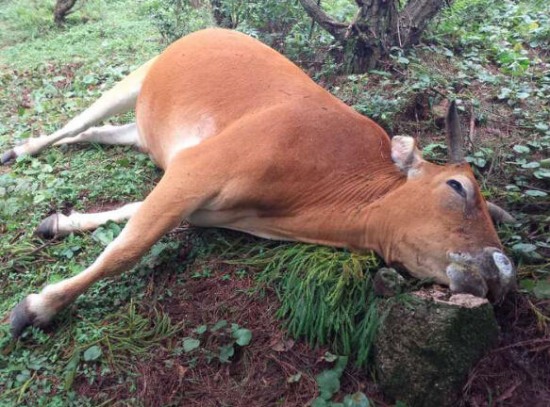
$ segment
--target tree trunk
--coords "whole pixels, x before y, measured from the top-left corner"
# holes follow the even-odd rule
[[[396,45],[395,36],[395,28],[397,27],[398,15],[397,9],[398,5],[398,0],[363,0],[359,9],[354,22],[351,27],[346,46],[346,63],[347,71],[353,73],[361,73],[373,69],[382,57],[388,55],[392,46]]]
[[[399,12],[399,0],[355,0],[359,8],[353,21],[349,24],[336,21],[319,7],[315,0],[299,0],[309,16],[345,47],[345,64],[347,72],[356,73],[365,72],[376,67],[381,58],[386,57],[394,46],[405,50],[418,43],[422,34],[428,23],[441,9],[446,4],[450,4],[454,0],[409,0],[405,6]]]
[[[54,10],[54,21],[58,26],[62,26],[65,22],[65,18],[70,12],[70,11],[74,6],[77,0],[57,0]]]
[[[232,29],[236,28],[237,24],[238,23],[234,22],[232,17],[223,6],[223,0],[210,0],[213,16],[216,23],[219,27]]]

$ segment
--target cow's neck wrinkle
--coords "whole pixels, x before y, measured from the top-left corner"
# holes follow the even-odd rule
[[[304,207],[296,209],[307,227],[302,231],[300,240],[358,250],[374,250],[381,254],[381,241],[370,231],[375,229],[371,224],[376,216],[370,216],[371,208],[377,208],[377,203],[384,197],[404,184],[406,177],[391,163],[384,165],[380,165],[373,169],[363,167],[353,171],[336,172],[318,182],[315,186],[315,194],[309,194],[306,190],[302,195]]]

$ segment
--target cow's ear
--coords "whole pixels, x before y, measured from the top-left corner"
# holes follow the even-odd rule
[[[391,140],[391,158],[401,171],[405,172],[409,176],[414,176],[420,166],[424,161],[419,150],[416,146],[414,138],[407,136],[394,136]]]

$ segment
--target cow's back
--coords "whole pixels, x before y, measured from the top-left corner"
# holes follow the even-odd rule
[[[285,138],[284,132],[290,127],[304,136],[304,146],[297,146],[302,154],[311,154],[308,144],[314,145],[317,153],[348,161],[353,159],[350,154],[356,153],[364,159],[381,155],[388,160],[389,141],[384,131],[367,118],[362,117],[316,84],[293,63],[267,46],[238,32],[216,29],[210,29],[186,36],[169,47],[157,60],[151,68],[144,82],[136,107],[138,125],[143,144],[157,163],[163,168],[180,149],[195,146],[211,136],[219,135],[232,126],[239,126],[239,121],[254,121],[254,116],[261,116],[263,121],[267,121],[268,137]],[[266,129],[259,129],[254,139],[258,149],[267,143],[273,147],[265,138]],[[290,140],[278,140],[276,144],[292,148],[296,134],[289,134]],[[314,137],[314,142],[309,144],[307,138]]]

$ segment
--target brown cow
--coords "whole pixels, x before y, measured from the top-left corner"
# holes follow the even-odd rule
[[[129,204],[117,210],[98,214],[53,215],[42,222],[38,230],[42,235],[61,235],[95,228],[108,220],[129,220],[122,232],[86,270],[73,277],[45,287],[40,293],[27,296],[11,313],[12,332],[17,337],[27,325],[46,325],[52,318],[98,280],[118,274],[132,267],[159,238],[186,219],[198,226],[214,226],[242,231],[261,237],[336,246],[357,250],[374,249],[389,264],[401,265],[417,278],[431,278],[457,292],[465,292],[499,301],[515,283],[515,267],[503,253],[486,204],[470,168],[465,162],[441,166],[424,161],[412,138],[395,136],[392,140],[376,123],[354,111],[315,83],[295,65],[270,48],[242,34],[216,28],[189,35],[170,46],[167,50],[138,69],[53,135],[33,139],[3,154],[3,163],[22,154],[35,154],[47,145],[87,141],[136,145],[148,154],[166,173],[144,202]],[[90,127],[111,116],[136,107],[137,123],[121,126]]]

